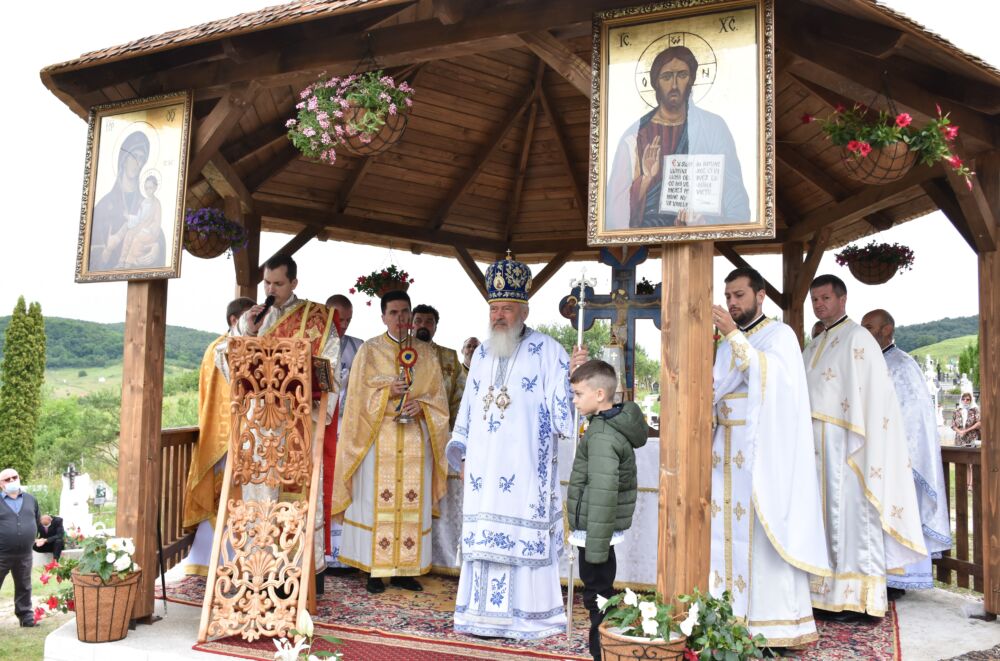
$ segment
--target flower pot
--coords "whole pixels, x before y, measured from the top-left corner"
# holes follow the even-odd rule
[[[873,285],[882,284],[886,282],[894,276],[898,269],[897,265],[889,262],[866,260],[856,260],[849,263],[848,267],[854,277],[861,282],[866,284]]]
[[[390,291],[407,291],[410,282],[402,281],[400,282],[392,282],[384,284],[377,289],[376,295],[380,298]]]
[[[347,137],[345,141],[339,148],[344,150],[356,156],[369,156],[381,153],[392,147],[401,137],[407,123],[408,108],[400,108],[396,115],[386,115],[384,124],[379,132],[373,135],[363,134]],[[357,116],[366,112],[359,108],[351,108],[345,111],[343,119],[345,126]]]
[[[649,639],[623,635],[611,629],[605,624],[600,624],[599,631],[603,661],[630,661],[636,659],[650,659],[665,660],[682,659],[687,640],[684,636],[668,641],[661,640],[654,642]]]
[[[899,179],[906,175],[916,162],[918,153],[909,150],[906,144],[902,142],[896,142],[880,149],[874,149],[866,156],[860,156],[843,148],[844,162],[848,175],[854,179],[870,185],[880,185],[890,183]]]
[[[81,574],[75,569],[72,573],[78,638],[81,642],[91,642],[95,643],[116,641],[125,638],[127,634],[141,575],[141,569],[123,579],[113,576],[106,585],[96,574]]]
[[[230,246],[230,241],[225,237],[218,234],[187,229],[184,235],[184,248],[191,254],[196,257],[207,259],[217,257],[224,253]]]

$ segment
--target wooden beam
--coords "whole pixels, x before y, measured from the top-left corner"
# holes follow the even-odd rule
[[[828,196],[836,200],[842,199],[848,195],[848,190],[844,187],[813,161],[804,156],[788,144],[781,144],[777,150],[777,160]]]
[[[659,536],[657,544],[657,591],[664,596],[688,593],[695,587],[707,592],[710,563],[711,525],[710,511],[712,472],[711,445],[712,397],[712,358],[711,321],[713,244],[709,241],[667,244],[662,246],[660,471],[659,478]]]
[[[247,234],[247,243],[243,248],[233,250],[233,260],[236,284],[236,297],[245,296],[256,300],[257,287],[261,280],[262,268],[258,268],[260,240],[260,217],[253,213],[245,213],[239,200],[234,197],[227,197],[223,199],[225,217],[242,224]]]
[[[488,300],[488,293],[485,283],[485,276],[476,263],[467,249],[461,246],[455,246],[454,250],[456,257],[463,269],[482,296],[484,300]]]
[[[888,91],[899,110],[910,112],[920,124],[937,116],[935,98],[920,85],[912,81],[901,71],[888,72],[882,61],[849,51],[837,44],[797,27],[793,29],[776,30],[779,48],[787,50],[795,55],[789,67],[790,72],[861,103],[871,106],[879,97],[884,98]],[[961,125],[965,135],[993,147],[996,143],[996,126],[992,117],[956,103],[947,108],[954,123]]]
[[[292,256],[301,248],[318,235],[321,229],[318,225],[307,225],[294,236],[272,255],[270,259],[280,256]],[[264,267],[264,263],[261,263],[259,267],[262,273]]]
[[[575,89],[590,100],[592,91],[592,75],[590,63],[585,61],[560,41],[547,31],[536,31],[518,35],[525,45],[551,68],[558,73]]]
[[[810,285],[815,276],[820,262],[828,244],[832,231],[829,227],[820,230],[810,243],[802,268],[798,270],[798,276],[794,286],[794,295],[797,300],[804,300],[808,294]]]
[[[127,289],[122,377],[122,393],[118,463],[118,499],[115,529],[119,536],[133,538],[136,548],[133,558],[145,570],[140,578],[132,619],[150,621],[154,610],[154,585],[157,575],[157,517],[150,515],[160,510],[159,498],[161,489],[161,456],[160,445],[166,319],[167,279],[128,282]]]
[[[976,174],[971,175],[968,181],[956,174],[951,167],[943,167],[948,182],[956,197],[976,246],[977,253],[996,251],[996,243],[995,234],[997,221],[992,209],[985,196]],[[959,153],[965,153],[960,141],[956,141],[956,146]]]
[[[290,163],[298,158],[300,152],[289,142],[281,147],[278,153],[262,165],[254,170],[246,179],[245,184],[248,189],[255,192],[262,184],[282,170]]]
[[[573,252],[566,250],[556,254],[536,276],[532,277],[532,287],[529,293],[529,299],[537,293],[556,273],[566,262]]]
[[[454,186],[437,211],[429,220],[427,226],[433,230],[437,230],[442,227],[454,206],[471,185],[489,160],[500,148],[506,136],[531,104],[535,97],[535,90],[529,90],[509,114],[504,121],[478,153],[473,167],[468,169],[462,179]]]
[[[481,6],[481,2],[474,0],[432,0],[433,13],[443,25],[452,25],[460,22],[470,15]]]
[[[843,201],[828,203],[804,215],[802,220],[789,229],[788,238],[792,240],[805,240],[828,224],[852,222],[893,205],[896,196],[904,193],[927,180],[942,176],[942,165],[929,166],[917,165],[913,170],[900,180],[882,186],[870,186]]]
[[[801,348],[804,348],[805,331],[804,326],[804,303],[803,298],[797,296],[797,285],[803,265],[803,255],[804,247],[802,242],[791,241],[782,244],[783,288],[785,292],[787,304],[783,310],[783,320],[794,332]]]
[[[214,190],[223,198],[231,197],[239,200],[241,206],[244,213],[253,213],[253,200],[250,192],[246,187],[233,167],[222,155],[217,153],[209,161],[202,170],[205,179]]]
[[[543,88],[539,88],[539,98],[543,110],[552,128],[562,162],[573,188],[574,200],[585,221],[587,213],[586,199],[586,188],[581,183],[576,174],[563,129],[551,108],[548,97]]]
[[[260,89],[258,84],[252,82],[247,84],[234,85],[229,94],[222,97],[215,105],[210,113],[199,122],[195,129],[191,147],[192,151],[188,171],[194,173],[200,173],[209,160],[218,153],[229,133],[250,106]]]
[[[956,196],[946,179],[934,179],[923,183],[922,188],[935,205],[948,219],[974,252],[978,252],[976,242]]]
[[[720,254],[728,259],[732,264],[738,268],[754,269],[749,263],[730,246],[722,242],[715,242],[715,248]],[[787,305],[787,297],[770,283],[765,278],[765,290],[769,298],[781,309],[785,309]]]
[[[545,62],[539,59],[536,70],[534,91],[535,97],[530,107],[529,114],[522,141],[518,168],[508,206],[505,224],[505,235],[509,243],[512,239],[513,229],[519,211],[528,162],[530,156],[539,108],[538,95],[544,78]]]

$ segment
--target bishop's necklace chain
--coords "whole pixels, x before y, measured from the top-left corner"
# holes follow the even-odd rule
[[[499,374],[496,374],[497,366],[501,359],[495,357],[491,372],[490,384],[487,392],[483,399],[484,409],[483,420],[487,419],[491,405],[495,403],[500,412],[500,420],[504,418],[505,410],[510,406],[512,401],[507,388],[507,384],[513,371],[513,366],[523,340],[523,334],[510,360],[500,366]],[[498,381],[502,381],[498,395],[494,396],[494,385]]]

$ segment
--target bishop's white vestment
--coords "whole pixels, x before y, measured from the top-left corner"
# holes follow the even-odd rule
[[[527,327],[512,358],[503,360],[493,354],[487,340],[474,355],[452,437],[445,452],[453,468],[464,471],[463,521],[460,545],[462,559],[454,622],[457,633],[524,639],[540,638],[565,631],[566,619],[559,579],[559,558],[563,544],[563,517],[557,465],[559,439],[574,438],[572,400],[568,379],[569,359],[564,347],[548,336]]]
[[[938,432],[935,418],[936,412],[921,369],[912,357],[892,344],[883,353],[901,408],[921,520],[925,546],[931,555],[952,548],[952,539]],[[916,562],[906,566],[904,575],[888,575],[887,587],[902,589],[929,589],[934,587],[930,554]]]
[[[818,639],[810,601],[809,574],[830,576],[815,462],[809,401],[799,345],[792,330],[782,323],[761,317],[744,332],[736,328],[719,347],[714,368],[715,431],[713,440],[712,529],[710,592],[717,597],[730,591],[734,614],[745,622],[752,633],[764,635],[772,646],[795,646]]]
[[[903,423],[896,395],[878,344],[868,331],[846,317],[813,339],[804,352],[813,422],[813,430],[832,577],[815,577],[811,582],[813,607],[836,612],[847,610],[883,617],[887,609],[886,572],[897,572],[926,555]]]

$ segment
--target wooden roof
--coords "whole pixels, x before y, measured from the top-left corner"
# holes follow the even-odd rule
[[[316,236],[455,256],[468,266],[473,258],[492,259],[510,246],[521,259],[558,262],[597,254],[585,242],[588,160],[591,18],[593,11],[636,4],[634,0],[342,0],[292,3],[139,40],[43,69],[42,81],[80,116],[95,104],[184,89],[194,89],[196,122],[189,175],[189,205],[214,204],[223,196],[237,197],[246,213],[260,217],[262,229],[292,233],[300,244]],[[735,245],[739,252],[778,251],[786,241],[816,241],[830,248],[942,207],[974,247],[992,244],[992,212],[941,168],[919,166],[898,183],[867,188],[846,176],[839,150],[831,147],[816,124],[802,124],[802,114],[826,115],[837,102],[877,105],[887,84],[897,108],[925,121],[939,103],[962,129],[961,153],[966,159],[995,152],[1000,101],[1000,72],[873,0],[779,0],[776,10],[777,239]],[[404,138],[390,151],[367,159],[342,155],[334,166],[311,163],[297,155],[285,136],[284,121],[293,115],[297,92],[320,72],[350,72],[371,48],[381,65],[408,79],[418,90]]]

